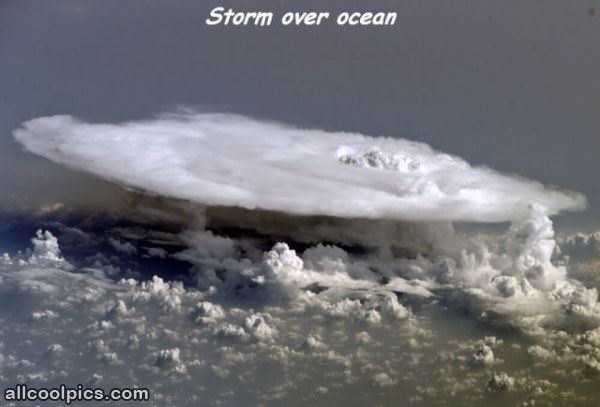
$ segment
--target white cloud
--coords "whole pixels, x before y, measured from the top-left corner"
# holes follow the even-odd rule
[[[493,365],[495,361],[495,357],[492,349],[487,345],[483,343],[478,344],[474,354],[472,356],[472,360],[475,365],[488,366]]]
[[[507,374],[503,372],[499,373],[494,373],[492,377],[488,383],[488,388],[492,391],[505,391],[510,390],[514,387],[515,383],[514,379]]]
[[[316,214],[346,217],[381,218],[411,220],[464,220],[490,222],[512,220],[526,215],[530,204],[540,205],[547,214],[555,214],[562,210],[583,208],[585,201],[581,195],[547,188],[538,183],[513,176],[507,176],[486,168],[471,166],[460,158],[437,152],[426,145],[397,138],[375,138],[357,134],[300,129],[272,122],[264,122],[229,114],[193,114],[165,115],[154,120],[113,124],[89,124],[67,116],[43,117],[26,122],[14,134],[27,150],[68,166],[95,174],[103,178],[157,194],[189,200],[204,204],[258,208],[296,214]]]

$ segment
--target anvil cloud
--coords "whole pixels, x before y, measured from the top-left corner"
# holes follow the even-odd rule
[[[532,204],[548,215],[584,207],[585,199],[582,195],[546,187],[539,183],[514,176],[507,176],[487,168],[472,166],[460,158],[435,151],[427,145],[398,138],[369,137],[361,134],[301,129],[277,123],[260,121],[236,115],[184,113],[161,116],[155,119],[114,124],[90,124],[68,116],[42,117],[25,122],[13,135],[27,150],[56,162],[144,191],[203,204],[272,210],[291,214],[426,221],[465,221],[488,222],[508,221],[526,217]]]

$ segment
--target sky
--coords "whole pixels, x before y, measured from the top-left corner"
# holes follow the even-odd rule
[[[36,387],[82,384],[87,387],[147,386],[153,394],[148,406],[245,405],[430,405],[465,406],[598,405],[600,366],[600,193],[596,182],[600,96],[599,1],[444,1],[340,0],[295,2],[268,0],[218,2],[199,0],[3,0],[0,9],[0,388],[22,383]],[[394,27],[222,27],[203,24],[211,9],[221,5],[247,11],[384,11],[398,12]]]
[[[454,2],[370,1],[370,10],[397,10],[398,18],[395,27],[345,28],[333,25],[305,28],[277,27],[256,28],[208,27],[202,22],[217,3],[192,1],[60,1],[49,3],[7,0],[0,5],[0,137],[3,198],[9,205],[102,199],[111,195],[110,187],[22,152],[10,133],[28,118],[68,113],[90,121],[115,121],[145,118],[183,105],[202,110],[236,113],[308,127],[404,138],[426,142],[435,148],[461,156],[468,161],[581,192],[589,198],[589,210],[558,219],[558,224],[592,230],[600,222],[600,198],[595,177],[600,124],[596,109],[600,102],[597,76],[600,71],[600,53],[596,40],[600,24],[593,1],[577,2]],[[288,11],[287,2],[265,1],[226,5],[243,10]],[[328,1],[326,10],[365,9],[358,2]],[[295,8],[322,10],[325,6],[317,2],[306,2]]]

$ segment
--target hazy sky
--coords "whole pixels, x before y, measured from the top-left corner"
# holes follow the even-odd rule
[[[65,200],[85,184],[85,192],[94,187],[79,176],[20,151],[10,134],[25,119],[54,114],[73,114],[89,120],[114,121],[141,118],[182,105],[192,105],[204,110],[235,112],[307,126],[416,139],[474,162],[585,193],[591,201],[589,211],[564,220],[590,229],[600,224],[600,197],[597,181],[600,120],[600,10],[596,1],[479,1],[317,1],[291,2],[266,0],[221,2],[180,0],[158,1],[153,0],[51,1],[4,0],[0,5],[0,182],[5,200],[40,201]],[[333,13],[342,9],[398,11],[395,28],[347,28],[329,24],[319,28],[268,27],[258,28],[206,27],[204,21],[210,10],[219,5],[247,10],[325,10]]]

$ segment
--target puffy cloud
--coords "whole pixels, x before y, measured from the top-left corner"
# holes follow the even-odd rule
[[[155,365],[160,368],[163,369],[171,370],[178,373],[186,373],[186,368],[185,364],[181,361],[180,356],[180,348],[173,348],[171,349],[162,349],[155,353]]]
[[[47,231],[38,230],[35,237],[34,236],[31,240],[33,247],[31,255],[27,261],[31,264],[38,264],[42,265],[47,264],[53,264],[59,266],[66,266],[66,261],[61,255],[58,241],[55,236],[53,236],[51,232]]]
[[[33,312],[31,316],[34,321],[47,320],[49,320],[57,318],[57,313],[51,310],[46,310],[42,311],[37,311]]]
[[[277,330],[266,322],[271,317],[267,314],[251,314],[245,318],[245,327],[247,331],[260,340],[272,340],[277,334]]]
[[[582,233],[578,233],[561,237],[558,242],[560,247],[560,252],[563,256],[567,256],[570,262],[580,262],[588,260],[600,260],[600,231],[588,234]]]
[[[488,396],[480,389],[487,384],[491,391],[509,390],[516,400],[536,400],[538,405],[563,399],[572,404],[581,401],[576,394],[563,391],[568,386],[582,386],[581,379],[593,373],[600,357],[595,349],[599,343],[597,329],[575,335],[555,334],[557,345],[544,344],[544,349],[556,346],[548,358],[537,358],[542,366],[522,364],[534,350],[513,347],[494,335],[468,341],[481,331],[457,313],[444,311],[429,297],[410,297],[372,286],[355,289],[334,287],[318,293],[301,289],[289,303],[267,302],[209,290],[203,290],[155,277],[145,282],[129,279],[115,282],[96,270],[73,267],[66,260],[38,263],[30,261],[34,251],[12,254],[10,263],[0,263],[0,317],[3,322],[0,333],[7,346],[0,345],[0,383],[7,386],[18,381],[47,386],[84,381],[107,388],[139,383],[151,388],[154,406],[194,405],[199,399],[208,404],[264,404],[274,400],[282,402],[301,399],[321,405],[332,398],[368,404],[375,393],[386,397],[404,387],[408,398],[431,405],[442,396],[459,405],[484,402]],[[341,274],[352,261],[353,254],[318,247],[303,260],[288,248],[265,257],[274,268],[292,267],[295,273],[311,267],[308,260],[322,266],[334,258],[343,262],[344,267],[333,267]],[[544,379],[561,370],[546,366],[576,366],[572,379],[563,376],[558,386]],[[60,253],[52,235],[42,232],[33,243]],[[501,364],[511,375],[490,372],[490,366]],[[469,368],[473,353],[483,362],[476,368]],[[264,272],[266,265],[260,260],[253,266]],[[520,337],[513,332],[507,335],[511,343]],[[407,310],[411,300],[426,301],[413,303],[415,310]],[[49,289],[36,289],[40,282]]]
[[[488,366],[494,364],[495,359],[493,351],[490,346],[483,343],[479,343],[477,347],[474,354],[472,356],[472,361],[475,365]]]
[[[492,377],[488,383],[488,388],[492,391],[502,391],[511,390],[515,384],[515,380],[507,374],[503,372],[499,373],[494,373]]]
[[[47,349],[47,353],[51,355],[56,355],[61,353],[65,350],[64,349],[61,344],[51,344]]]
[[[164,116],[153,120],[115,124],[89,124],[67,116],[44,117],[27,121],[14,134],[27,150],[68,166],[95,174],[103,178],[153,193],[211,205],[234,206],[252,209],[257,208],[296,214],[370,218],[390,218],[408,220],[461,220],[491,222],[513,220],[527,213],[529,203],[539,205],[550,215],[562,210],[583,208],[585,201],[581,195],[547,188],[538,183],[513,176],[506,176],[487,168],[473,167],[460,158],[437,152],[424,144],[397,138],[375,138],[359,134],[300,129],[276,123],[259,121],[235,115],[182,113]]]
[[[528,354],[537,359],[551,359],[555,356],[553,352],[539,345],[533,345],[527,348],[527,350]]]
[[[122,300],[118,300],[115,304],[110,307],[107,312],[107,317],[110,319],[117,319],[122,318],[128,315],[130,312],[127,307],[126,303]]]
[[[208,301],[203,301],[198,303],[195,307],[191,309],[190,313],[197,323],[198,322],[207,324],[213,323],[213,324],[222,319],[226,316],[225,312],[221,306],[212,303]]]
[[[383,372],[374,375],[373,378],[374,381],[378,386],[385,387],[394,385],[394,381],[387,373]]]

